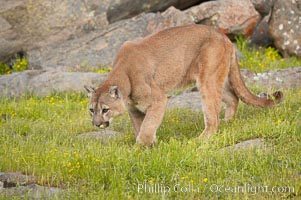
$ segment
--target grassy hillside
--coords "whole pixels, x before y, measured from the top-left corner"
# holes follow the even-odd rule
[[[261,109],[249,107],[241,103],[239,109],[237,117],[231,122],[221,124],[219,133],[206,142],[196,143],[194,140],[204,128],[202,113],[179,109],[167,111],[163,123],[158,131],[158,144],[152,148],[143,148],[135,144],[132,127],[126,114],[113,122],[113,129],[122,132],[124,135],[108,142],[103,142],[92,139],[79,139],[77,135],[98,129],[92,127],[87,108],[87,100],[84,94],[59,94],[40,98],[33,96],[28,96],[20,99],[2,98],[0,102],[1,121],[0,140],[1,147],[0,156],[0,171],[20,171],[26,174],[38,176],[39,184],[61,187],[67,189],[73,199],[156,199],[160,198],[203,199],[247,199],[251,198],[262,199],[280,197],[292,197],[301,193],[300,173],[301,169],[301,121],[301,90],[290,90],[285,92],[286,98],[284,103],[276,107],[267,109]],[[230,149],[221,152],[221,148],[252,138],[263,138],[268,146],[263,148],[234,151]],[[240,187],[245,187],[245,192],[229,191]],[[268,192],[255,188],[259,186],[269,188]],[[282,192],[271,192],[274,186]],[[284,186],[291,186],[285,191]]]
[[[207,141],[198,143],[194,140],[204,128],[202,113],[189,110],[179,109],[168,110],[165,115],[164,120],[157,133],[158,143],[152,148],[146,148],[136,145],[132,126],[126,113],[114,121],[111,128],[122,133],[122,136],[106,141],[78,138],[79,134],[99,130],[91,125],[91,119],[88,113],[86,95],[81,93],[55,94],[44,97],[29,95],[18,98],[0,98],[0,172],[17,171],[38,177],[38,184],[64,188],[68,197],[57,197],[57,199],[188,199],[271,199],[301,198],[301,89],[284,91],[285,101],[276,107],[265,109],[253,108],[240,103],[238,113],[235,119],[229,123],[222,122],[218,133]],[[297,66],[301,63],[300,59],[282,59],[274,49],[248,49],[245,41],[238,40],[238,46],[244,56],[240,60],[241,67],[254,70],[258,72],[270,69]],[[252,148],[235,151],[231,148],[221,150],[238,142],[260,137],[266,143],[259,148]]]

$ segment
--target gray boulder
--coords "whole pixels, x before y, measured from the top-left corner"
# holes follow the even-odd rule
[[[266,47],[273,45],[273,42],[269,35],[269,24],[268,24],[270,16],[268,15],[262,19],[256,27],[254,31],[250,37],[250,43],[257,46]]]
[[[273,5],[274,1],[275,0],[251,0],[251,1],[255,8],[261,15],[261,16],[265,16],[269,14]]]
[[[265,72],[259,73],[252,72],[248,70],[241,70],[241,73],[247,85],[251,85],[259,87],[268,88],[272,88],[279,89],[283,88],[290,89],[297,89],[301,87],[301,67],[294,67],[294,68],[271,70]]]
[[[72,72],[65,72],[54,70],[48,70],[50,71],[42,70],[29,70],[27,71],[0,76],[0,96],[19,96],[28,92],[33,93],[39,95],[46,95],[56,91],[60,92],[69,91],[84,91],[83,85],[92,85],[96,86],[100,84],[106,76],[103,74],[96,73]]]
[[[143,12],[147,13],[150,12],[156,12],[161,11],[161,12],[165,10],[171,6],[173,6],[179,9],[185,9],[189,7],[200,3],[206,1],[204,0],[167,0],[163,1],[145,0],[112,0],[108,9],[107,14],[108,21],[111,23],[118,21],[122,19],[130,18],[139,14]]]
[[[102,30],[96,30],[86,34],[81,37],[66,41],[60,44],[51,45],[36,49],[27,52],[27,57],[31,66],[35,66],[37,68],[43,68],[63,66],[75,67],[78,66],[82,67],[89,66],[111,66],[114,58],[121,45],[126,41],[131,40],[148,35],[149,34],[165,28],[181,25],[192,23],[190,19],[180,11],[172,7],[163,13],[158,13],[156,14],[152,13],[142,14],[131,19],[117,22],[108,26]]]
[[[63,198],[63,199],[67,198],[67,196],[63,190],[58,188],[52,187],[47,187],[35,184],[31,184],[26,186],[21,186],[5,188],[0,189],[0,198],[7,199],[29,199],[33,200],[37,199],[52,199]]]
[[[201,111],[202,109],[201,99],[200,94],[199,92],[185,92],[179,95],[175,96],[174,96],[170,98],[169,99],[167,106],[167,108],[171,109],[176,108],[186,108],[196,111]]]
[[[109,0],[96,1],[98,0],[80,1],[58,0],[50,1],[34,0],[36,1],[18,0],[9,1],[5,0],[0,0],[0,62],[7,62],[13,55],[19,52],[25,52],[28,50],[45,46],[67,40],[71,38],[79,37],[85,33],[96,28],[103,27],[108,24],[106,17],[105,12],[109,4]]]
[[[214,26],[226,34],[230,35],[234,35],[239,34],[246,36],[250,36],[260,19],[260,15],[255,9],[252,3],[248,0],[219,0],[215,1],[210,1],[191,8],[184,12],[189,15],[194,21],[196,23]]]
[[[260,138],[254,138],[256,139],[251,139],[243,141],[240,142],[231,146],[223,147],[225,148],[220,149],[220,152],[224,152],[228,150],[238,151],[252,149],[267,149],[268,147],[268,146],[264,141],[264,139]]]
[[[37,182],[37,178],[33,176],[25,175],[19,172],[0,172],[0,181],[1,181],[3,186],[1,187],[9,188],[7,187],[12,187],[28,185],[33,183]]]
[[[293,55],[301,58],[301,1],[291,0],[275,0],[269,24],[269,29],[270,37],[274,40],[274,44],[284,57],[292,56]]]
[[[63,190],[59,188],[51,187],[46,187],[35,184],[38,181],[36,176],[25,175],[19,172],[0,172],[0,199],[13,199],[17,198],[26,199],[48,199],[58,197],[63,197]],[[66,193],[64,195],[66,198]]]

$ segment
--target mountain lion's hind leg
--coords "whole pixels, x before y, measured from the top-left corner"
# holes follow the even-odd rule
[[[212,42],[211,47],[204,50],[199,56],[198,68],[199,74],[197,78],[197,82],[200,90],[201,96],[202,107],[204,115],[205,128],[199,137],[202,139],[209,138],[213,133],[217,132],[219,123],[219,118],[221,109],[222,101],[222,95],[226,78],[229,71],[230,65],[226,55],[225,56],[226,50],[222,48],[219,48],[219,43]]]
[[[223,97],[222,101],[226,104],[225,115],[224,120],[227,121],[231,120],[234,117],[237,110],[238,105],[239,101],[239,99],[232,88],[231,87],[227,79],[224,87],[223,96]]]
[[[217,131],[219,123],[219,117],[221,109],[222,97],[222,93],[221,88],[218,88],[213,85],[209,82],[208,82],[198,87],[200,88],[201,96],[202,107],[204,115],[205,128],[201,134],[200,137],[201,139],[206,138],[210,138],[211,134]]]

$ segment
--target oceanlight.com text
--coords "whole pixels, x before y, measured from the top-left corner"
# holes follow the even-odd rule
[[[255,186],[250,184],[246,184],[238,186],[228,186],[215,184],[211,184],[209,187],[210,192],[217,193],[247,193],[257,195],[255,194],[262,193],[268,193],[272,194],[281,193],[295,193],[295,188],[292,186],[265,186],[257,185]]]

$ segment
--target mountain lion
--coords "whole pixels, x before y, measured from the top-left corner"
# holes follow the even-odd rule
[[[90,99],[89,108],[92,118],[93,125],[103,128],[108,127],[112,120],[124,112],[126,107],[133,125],[137,143],[148,146],[154,143],[156,135],[156,131],[160,124],[163,118],[164,112],[168,99],[166,93],[176,88],[180,88],[186,86],[191,83],[196,82],[201,94],[202,107],[204,114],[205,128],[200,136],[202,138],[207,138],[218,129],[221,106],[223,101],[226,105],[225,116],[225,120],[229,120],[235,115],[238,105],[239,99],[247,104],[258,107],[267,107],[272,106],[280,102],[283,98],[282,92],[278,91],[271,96],[265,97],[259,97],[250,92],[245,85],[242,79],[236,58],[234,47],[229,39],[223,34],[211,27],[200,25],[190,25],[178,27],[169,28],[138,40],[125,43],[120,49],[113,63],[113,69],[108,75],[100,87],[96,88],[85,86]]]

